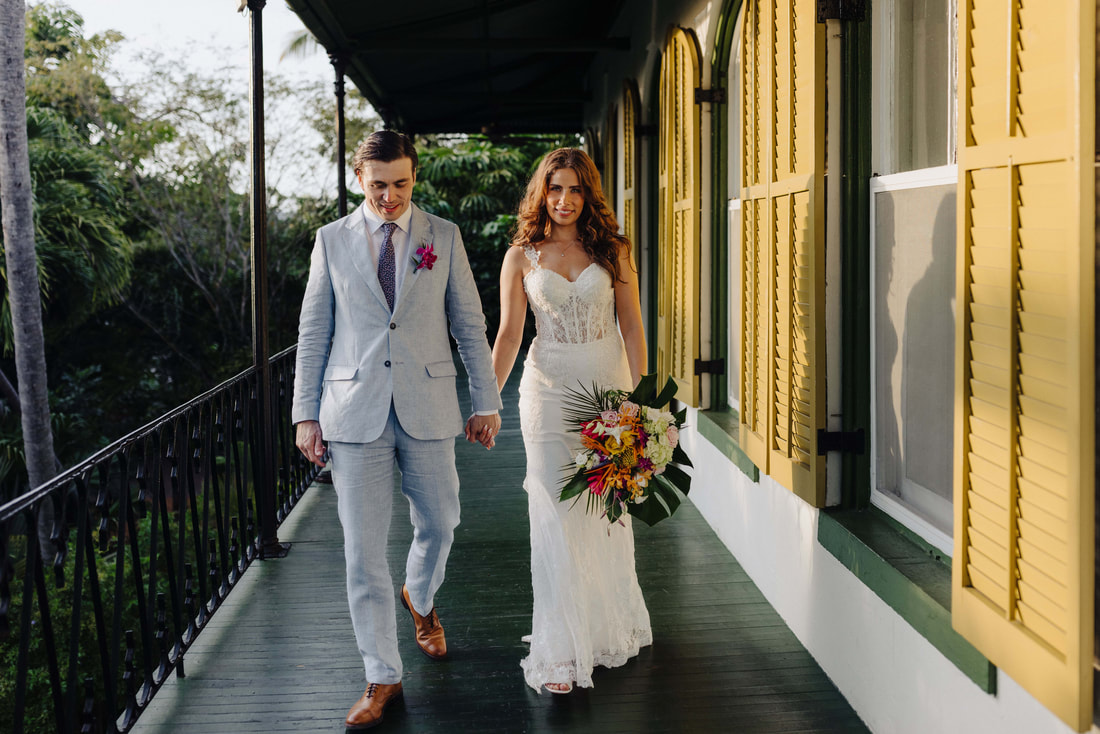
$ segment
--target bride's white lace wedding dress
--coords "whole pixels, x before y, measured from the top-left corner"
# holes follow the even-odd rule
[[[634,544],[629,515],[623,516],[623,524],[609,525],[606,519],[586,512],[584,495],[577,504],[557,501],[564,478],[575,470],[574,458],[580,446],[578,434],[568,432],[562,413],[563,389],[592,386],[630,388],[631,377],[622,340],[617,328],[611,275],[597,263],[589,266],[572,282],[539,264],[539,252],[529,246],[524,250],[533,267],[523,279],[528,301],[536,317],[537,335],[529,348],[520,385],[519,413],[527,460],[526,490],[529,504],[533,597],[534,604],[530,653],[521,663],[527,683],[538,691],[545,683],[570,683],[591,688],[593,666],[617,667],[652,642],[650,620],[635,573]]]

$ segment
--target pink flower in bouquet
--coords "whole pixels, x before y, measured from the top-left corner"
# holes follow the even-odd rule
[[[670,446],[674,448],[678,445],[679,435],[679,429],[674,425],[670,425],[666,434]]]
[[[588,487],[591,492],[596,495],[601,495],[603,491],[603,482],[604,476],[602,472],[597,472],[588,476]]]
[[[619,413],[626,418],[637,418],[640,413],[640,407],[638,404],[628,401],[624,401],[619,407]]]
[[[617,425],[619,421],[619,416],[617,411],[613,410],[605,410],[600,413],[600,417],[606,426],[611,427]]]

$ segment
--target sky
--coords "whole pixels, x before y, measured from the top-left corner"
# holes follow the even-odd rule
[[[239,0],[186,0],[180,3],[161,0],[49,0],[70,7],[84,18],[86,36],[112,30],[119,31],[125,38],[111,55],[108,77],[123,81],[140,78],[141,71],[134,61],[151,50],[194,71],[230,75],[246,90],[250,71],[250,28],[248,14],[236,12]],[[299,157],[281,167],[274,158],[272,142],[277,136],[288,141],[297,139],[300,149],[316,150],[325,143],[295,110],[272,110],[269,97],[265,125],[268,135],[268,185],[277,187],[284,194],[316,195],[324,192],[335,193],[336,169],[323,160],[315,157],[308,162]],[[316,82],[318,91],[335,105],[332,89],[334,71],[325,52],[319,47],[304,57],[278,59],[290,40],[305,27],[283,0],[269,0],[262,11],[264,74],[278,73],[296,80]]]
[[[138,0],[60,0],[84,17],[88,35],[116,29],[126,37],[119,54],[123,63],[134,56],[139,49],[158,49],[167,55],[176,56],[190,64],[204,65],[211,69],[223,68],[227,63],[248,73],[250,56],[248,13],[236,13],[238,0],[188,0],[181,2]],[[289,38],[305,28],[297,16],[280,0],[269,0],[262,12],[265,70],[331,81],[334,73],[326,55],[320,50],[303,59],[288,59],[280,62],[279,57]],[[220,50],[228,50],[227,57]]]

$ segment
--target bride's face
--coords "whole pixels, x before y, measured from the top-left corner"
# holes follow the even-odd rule
[[[578,175],[572,168],[561,168],[554,172],[551,176],[547,186],[546,203],[547,212],[553,223],[560,226],[570,226],[576,223],[584,208],[583,188]]]

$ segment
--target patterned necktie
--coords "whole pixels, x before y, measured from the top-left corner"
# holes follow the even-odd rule
[[[392,238],[393,233],[397,226],[394,222],[386,222],[381,227],[385,235],[379,252],[378,273],[378,278],[389,307],[392,313],[394,307],[396,286],[395,271],[395,259]]]

